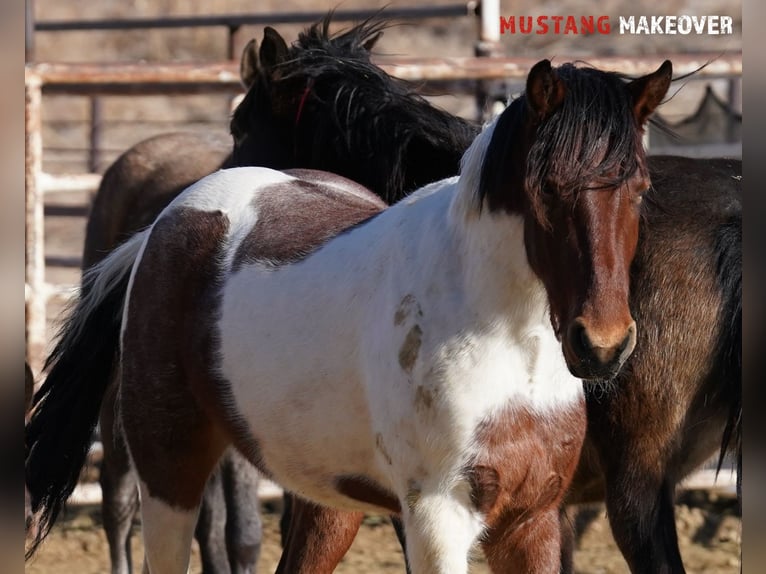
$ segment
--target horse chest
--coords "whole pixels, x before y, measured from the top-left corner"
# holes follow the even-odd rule
[[[543,412],[512,405],[505,408],[477,429],[476,438],[478,452],[467,470],[473,504],[484,516],[489,528],[504,528],[520,525],[528,516],[559,504],[573,476],[585,434],[586,422],[584,398],[568,406]]]

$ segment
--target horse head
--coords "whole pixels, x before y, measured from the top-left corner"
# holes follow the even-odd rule
[[[613,376],[632,352],[636,341],[636,326],[628,305],[630,267],[637,245],[641,199],[650,184],[642,136],[645,123],[665,95],[671,81],[672,65],[666,60],[657,71],[629,82],[617,74],[566,64],[554,69],[547,59],[536,64],[528,75],[525,94],[513,102],[499,118],[484,160],[479,193],[489,211],[506,211],[524,216],[524,239],[528,262],[547,290],[553,327],[562,344],[563,353],[571,373],[583,379],[601,379]]]

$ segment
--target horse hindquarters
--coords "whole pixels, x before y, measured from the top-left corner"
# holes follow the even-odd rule
[[[188,186],[215,171],[230,160],[231,136],[215,133],[167,133],[143,140],[122,154],[105,172],[93,202],[87,224],[83,258],[84,270],[101,261],[126,237],[151,224],[165,207]],[[195,535],[203,558],[203,572],[227,572],[230,562],[233,572],[242,567],[247,571],[255,567],[261,535],[259,511],[256,507],[246,519],[237,507],[241,502],[252,508],[244,492],[257,488],[257,474],[247,472],[232,477],[226,489],[235,493],[231,502],[237,506],[227,508],[223,483],[212,481],[203,503],[203,511],[209,519],[199,527]],[[138,512],[138,492],[121,429],[115,429],[111,445],[105,444],[100,478],[103,492],[102,507],[113,572],[126,574],[132,571],[130,564],[130,536],[133,516]],[[102,429],[113,424],[115,398],[110,394],[105,398],[100,421]],[[226,532],[226,514],[236,518]]]
[[[209,212],[180,208],[155,221],[141,261],[137,264],[127,305],[126,324],[123,333],[122,373],[120,397],[122,424],[134,467],[139,479],[146,560],[152,574],[183,573],[188,566],[190,547],[204,490],[209,476],[234,435],[224,419],[226,411],[217,381],[208,368],[216,362],[212,356],[211,334],[217,289],[218,257],[228,226],[228,217],[219,211]]]

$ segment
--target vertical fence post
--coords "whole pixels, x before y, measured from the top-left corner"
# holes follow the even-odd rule
[[[46,298],[44,240],[44,191],[39,183],[42,170],[41,104],[42,96],[42,81],[36,74],[27,72],[25,78],[25,234],[25,303],[26,325],[26,358],[36,375],[40,372],[46,344]]]
[[[476,57],[489,57],[497,53],[500,39],[500,7],[499,0],[481,0],[477,10],[480,18],[479,36],[474,52]],[[483,122],[489,118],[491,112],[489,104],[489,92],[491,83],[480,79],[476,84],[476,112],[478,121]]]
[[[241,55],[238,50],[240,49],[241,43],[239,42],[241,33],[241,27],[237,25],[230,25],[228,31],[227,58],[231,61],[240,61]],[[224,112],[227,119],[231,117],[232,112],[234,108],[234,104],[238,96],[233,94],[225,97],[226,107]]]
[[[482,0],[480,6],[481,24],[480,41],[494,46],[500,41],[500,5],[499,0]]]
[[[227,58],[232,61],[239,60],[239,54],[237,50],[238,46],[239,37],[239,33],[241,28],[239,25],[230,25],[228,28],[228,30]]]

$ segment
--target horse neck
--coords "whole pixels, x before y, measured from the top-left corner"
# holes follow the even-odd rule
[[[477,212],[456,220],[453,210],[450,222],[461,257],[463,278],[466,292],[471,301],[471,306],[480,314],[486,317],[506,318],[515,322],[532,323],[543,323],[549,326],[547,294],[543,284],[530,267],[527,257],[524,238],[524,220],[522,216],[503,212],[490,212],[485,208],[481,213]]]
[[[383,111],[389,121],[377,125],[381,112],[373,102],[379,98],[355,97],[339,112],[333,108],[321,107],[315,110],[316,117],[306,116],[306,121],[299,126],[295,136],[309,142],[307,147],[302,147],[297,160],[307,167],[331,171],[355,180],[372,190],[388,203],[395,203],[413,191],[425,185],[458,174],[460,158],[478,133],[478,127],[463,119],[452,115],[414,96],[392,93]],[[330,85],[325,88],[327,93],[339,93],[340,87]],[[343,141],[341,148],[334,145],[335,141]],[[337,126],[343,126],[339,135]],[[356,91],[345,89],[343,93]]]
[[[464,155],[461,164],[461,174],[456,193],[450,206],[449,223],[461,253],[466,290],[474,300],[475,307],[490,315],[513,315],[517,320],[548,321],[548,301],[544,286],[530,267],[526,253],[524,233],[524,219],[521,214],[509,213],[502,210],[491,212],[486,204],[482,205],[478,192],[484,156],[495,126],[494,121],[484,129]]]

